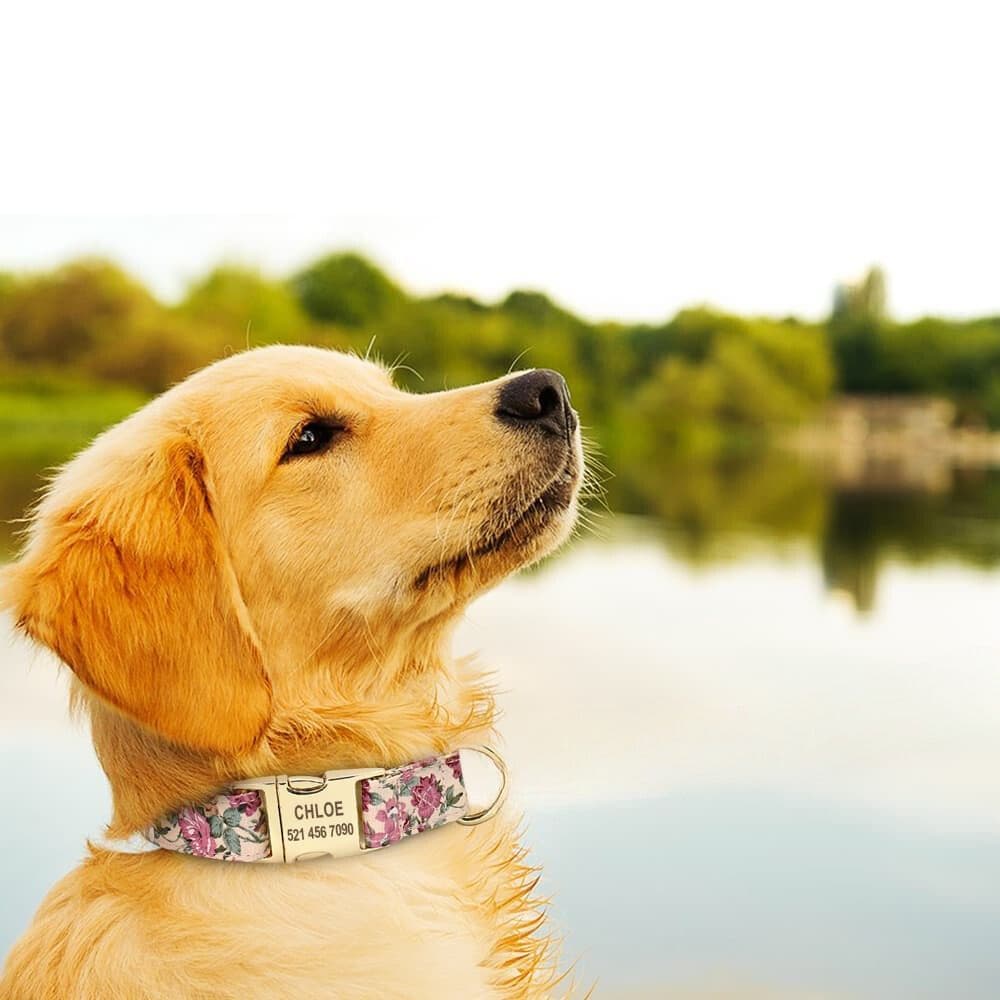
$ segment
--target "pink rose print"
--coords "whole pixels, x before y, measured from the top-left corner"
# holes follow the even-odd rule
[[[268,827],[259,792],[229,790],[220,793],[201,805],[188,806],[159,818],[146,832],[147,838],[162,848],[196,856],[233,861],[254,861],[269,857],[271,853]]]
[[[201,813],[190,807],[185,807],[178,812],[178,819],[181,836],[190,846],[192,854],[204,857],[210,857],[214,855],[214,842],[208,820]]]
[[[411,794],[411,800],[421,820],[426,821],[436,812],[442,800],[442,796],[440,784],[433,776],[428,775],[421,778],[414,788]]]
[[[405,812],[399,809],[398,799],[387,799],[384,807],[377,812],[375,818],[383,825],[382,836],[383,842],[390,843],[398,842],[401,838],[402,834],[400,819],[406,820]]]
[[[364,781],[362,785],[363,827],[366,846],[379,847],[404,839],[412,834],[428,830],[460,818],[467,811],[459,754],[455,752],[448,755],[406,764]]]
[[[227,797],[229,806],[239,809],[243,813],[248,815],[260,809],[261,804],[260,799],[260,793],[256,791],[234,791],[229,793]]]

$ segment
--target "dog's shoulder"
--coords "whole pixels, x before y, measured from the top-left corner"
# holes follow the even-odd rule
[[[370,997],[374,985],[382,997],[459,996],[483,998],[549,994],[530,989],[531,975],[512,991],[505,967],[512,959],[521,966],[537,909],[524,905],[528,871],[519,867],[513,831],[487,849],[494,862],[501,859],[515,867],[495,880],[482,878],[485,843],[472,832],[453,827],[385,852],[377,861],[317,862],[299,866],[244,865],[187,858],[161,851],[132,855],[92,848],[89,858],[59,882],[44,900],[29,930],[10,953],[0,986],[1,1000],[145,1000],[150,997],[239,999],[254,995],[354,998]],[[511,933],[513,924],[497,919],[500,913],[523,920],[525,937]]]

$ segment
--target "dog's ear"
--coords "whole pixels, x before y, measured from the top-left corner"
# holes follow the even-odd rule
[[[162,434],[150,450],[91,448],[63,471],[40,506],[24,556],[8,570],[3,595],[21,629],[55,652],[91,691],[138,722],[179,745],[219,753],[232,753],[252,747],[263,731],[270,715],[271,692],[258,646],[245,627],[246,613],[222,546],[203,478],[202,456],[186,434]]]

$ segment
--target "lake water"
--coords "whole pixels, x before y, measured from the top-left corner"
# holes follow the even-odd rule
[[[993,571],[993,526],[981,509],[972,518],[945,512],[945,524],[963,542],[914,547],[853,528],[846,546],[829,542],[830,525],[860,522],[828,507],[823,536],[720,535],[694,560],[679,524],[618,517],[536,572],[513,579],[475,604],[457,642],[498,669],[515,805],[525,811],[530,843],[580,981],[598,980],[597,997],[880,998],[996,998],[1000,993],[1000,572]],[[5,901],[0,916],[0,952],[6,951],[53,880],[72,866],[109,811],[104,782],[84,733],[65,720],[65,689],[49,661],[10,639],[0,674],[0,749],[8,803],[18,803],[17,821],[0,826]],[[892,497],[875,502],[890,523]],[[57,785],[63,801],[54,810],[50,794]]]

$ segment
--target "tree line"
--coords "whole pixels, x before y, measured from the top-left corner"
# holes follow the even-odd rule
[[[741,317],[706,308],[685,309],[661,324],[588,323],[536,291],[514,291],[500,302],[486,303],[465,295],[413,296],[367,259],[353,253],[335,253],[316,261],[290,277],[278,281],[247,267],[221,266],[193,283],[180,303],[165,305],[133,278],[108,261],[80,260],[39,275],[0,275],[0,360],[10,381],[49,387],[68,381],[129,387],[151,395],[232,350],[276,342],[314,344],[365,353],[371,345],[382,360],[400,365],[396,378],[409,389],[427,391],[495,377],[512,366],[557,368],[567,376],[577,408],[607,451],[626,463],[641,463],[649,452],[715,456],[753,444],[782,426],[814,416],[834,392],[941,394],[955,400],[960,421],[1000,427],[1000,316],[961,322],[935,318],[896,324],[885,314],[880,272],[872,272],[863,284],[840,290],[828,321],[816,324],[789,318]]]

